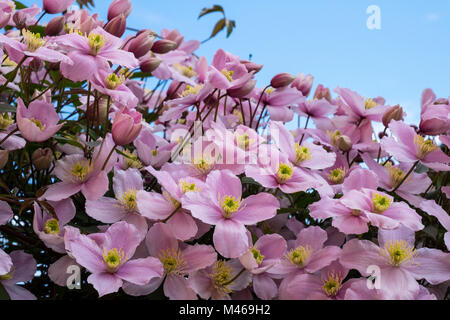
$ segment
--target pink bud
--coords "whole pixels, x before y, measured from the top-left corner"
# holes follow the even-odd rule
[[[344,135],[342,135],[338,138],[337,143],[337,145],[340,150],[344,152],[346,152],[352,149],[352,144],[351,140],[348,136]]]
[[[122,14],[127,18],[131,12],[133,7],[130,0],[114,0],[109,7],[108,12],[108,20],[111,20],[118,16]]]
[[[315,93],[314,94],[314,99],[318,100],[322,99],[326,99],[329,102],[331,102],[331,94],[329,89],[324,87],[322,84],[319,84],[316,89]]]
[[[64,28],[65,22],[65,17],[63,16],[58,16],[54,18],[47,24],[46,29],[46,35],[49,36],[55,36],[59,35]]]
[[[151,30],[145,30],[141,32],[134,39],[130,40],[130,41],[128,45],[128,51],[133,53],[134,54],[136,58],[140,58],[146,54],[150,51],[153,45],[155,37],[154,34]]]
[[[313,83],[314,77],[311,75],[306,75],[306,76],[302,73],[300,73],[295,79],[292,83],[292,87],[294,87],[298,90],[302,92],[303,96],[308,96],[311,90]]]
[[[242,86],[235,89],[231,89],[227,90],[227,93],[232,97],[238,98],[242,98],[246,96],[252,92],[256,85],[256,80],[248,80],[247,83]]]
[[[183,42],[184,38],[184,36],[180,34],[181,33],[177,30],[167,31],[168,30],[164,31],[162,35],[163,39],[168,40],[174,41],[177,45],[176,48]]]
[[[52,14],[60,13],[65,11],[76,1],[74,0],[43,0],[43,7],[46,12]]]
[[[44,170],[49,169],[54,159],[53,153],[51,149],[49,148],[39,148],[34,151],[32,155],[32,162],[37,170]]]
[[[121,37],[125,32],[126,28],[126,17],[122,14],[120,14],[108,22],[104,28],[104,30],[117,37]]]
[[[383,115],[382,120],[384,126],[387,127],[388,127],[390,122],[393,120],[398,121],[403,120],[403,110],[400,105],[396,105],[388,108]]]
[[[273,88],[278,88],[285,87],[292,83],[295,79],[295,77],[288,73],[280,73],[273,77],[270,84]]]
[[[140,67],[141,71],[150,73],[157,69],[160,64],[161,64],[162,60],[150,54],[149,53],[148,57],[143,58],[140,62]]]
[[[240,63],[244,65],[248,72],[250,72],[254,71],[255,74],[259,72],[263,67],[263,65],[254,63],[250,61],[246,60],[241,60]]]
[[[160,54],[164,54],[176,49],[177,45],[177,43],[173,41],[164,39],[160,40],[159,40],[154,43],[151,49],[154,53]]]
[[[136,139],[140,132],[142,128],[142,114],[134,110],[130,110],[124,107],[115,117],[114,121],[112,125],[112,136],[115,144],[121,146],[127,145]]]

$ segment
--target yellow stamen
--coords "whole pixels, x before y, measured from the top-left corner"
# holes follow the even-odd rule
[[[297,165],[300,164],[305,161],[311,159],[311,155],[309,149],[306,147],[298,145],[300,144],[296,144],[295,143],[294,148],[296,152],[295,162]]]
[[[277,179],[280,184],[282,184],[291,179],[294,171],[292,165],[288,164],[280,163],[279,168],[277,174]]]
[[[192,66],[188,66],[187,68],[186,66],[179,64],[181,63],[177,63],[172,66],[183,75],[189,78],[191,78],[197,75],[197,73],[193,70]]]
[[[372,197],[373,211],[376,213],[382,213],[388,209],[391,205],[392,201],[392,199],[385,195],[374,193]]]
[[[231,82],[233,81],[233,77],[234,71],[230,70],[232,71],[225,70],[227,69],[222,69],[221,72],[227,79],[230,83]]]
[[[236,138],[237,140],[237,144],[239,147],[240,148],[244,150],[248,150],[250,145],[253,140],[249,139],[249,135],[248,134],[244,134],[240,135],[238,134]]]
[[[419,135],[415,135],[414,139],[414,143],[418,146],[417,152],[417,156],[421,159],[422,159],[430,153],[438,149],[438,146],[431,140],[425,140],[424,136]]]
[[[221,260],[216,262],[213,266],[213,270],[210,275],[214,288],[222,293],[230,293],[233,291],[228,287],[233,283],[229,281],[232,280],[232,275],[233,269],[223,260]]]
[[[308,244],[306,247],[300,246],[295,249],[290,250],[287,254],[287,259],[292,263],[300,267],[301,267],[305,266],[307,262],[308,262],[310,257],[313,252],[313,250]]]
[[[188,181],[184,180],[185,181],[180,181],[179,186],[180,184],[180,189],[181,189],[183,193],[192,192],[198,192],[200,191],[198,187],[197,187],[195,183],[189,183]]]
[[[91,169],[91,167],[88,161],[87,160],[83,160],[78,162],[73,165],[70,172],[75,179],[81,182],[85,181]]]
[[[201,89],[202,89],[203,85],[199,85],[193,86],[187,85],[185,90],[181,93],[181,97],[185,97],[189,95],[197,95]]]
[[[111,90],[115,90],[118,87],[125,81],[125,77],[121,75],[117,76],[117,74],[116,73],[112,73],[107,76],[105,81],[106,83],[106,87]]]
[[[255,247],[254,246],[251,250],[251,251],[256,262],[259,266],[261,264],[265,257],[265,256],[261,254],[260,250],[259,250]]]
[[[373,108],[377,106],[377,103],[371,98],[369,98],[365,100],[365,109],[368,110]]]
[[[159,259],[162,263],[166,274],[173,274],[182,275],[186,274],[184,270],[188,267],[188,265],[181,251],[177,249],[171,247],[171,248],[165,250],[159,253],[158,256]]]
[[[138,159],[137,155],[133,153],[127,149],[125,149],[122,151],[126,156],[123,157],[125,163],[124,163],[127,169],[130,168],[135,168],[140,169],[143,167],[142,162]]]
[[[240,206],[241,206],[242,202],[240,199],[236,199],[234,196],[228,195],[226,196],[225,196],[221,199],[219,199],[219,205],[221,206],[223,215],[226,218],[231,218],[233,214],[234,213],[239,210]]]
[[[330,138],[331,142],[332,145],[336,147],[337,147],[337,142],[338,140],[341,136],[341,132],[339,130],[332,132],[327,130],[326,133]]]
[[[328,273],[328,279],[323,280],[323,289],[327,295],[327,296],[332,297],[336,296],[341,288],[343,279],[341,275],[333,272],[332,271],[329,275]]]
[[[22,31],[27,51],[34,52],[45,44],[47,42],[43,39],[42,39],[39,33],[34,33],[28,30],[24,29]]]
[[[387,166],[390,176],[392,185],[395,186],[396,186],[401,182],[402,182],[406,174],[404,171],[397,167],[395,167],[389,162],[388,161],[385,165],[386,168]],[[410,177],[406,178],[409,179]]]
[[[118,249],[114,248],[115,249],[110,249],[108,252],[104,251],[103,256],[104,261],[107,267],[107,271],[111,273],[114,273],[126,259],[124,251],[122,249]]]
[[[407,242],[403,240],[391,240],[386,243],[384,248],[380,249],[380,254],[388,258],[393,266],[399,266],[405,263],[411,262],[417,254],[416,250],[413,247],[409,246]]]
[[[14,120],[10,118],[9,114],[7,113],[3,114],[0,114],[0,129],[5,129],[9,126],[14,123]]]
[[[44,228],[44,232],[47,234],[52,234],[57,235],[60,233],[60,229],[58,220],[53,218],[46,221]]]
[[[96,34],[92,33],[89,36],[88,35],[90,51],[91,55],[95,56],[99,53],[100,49],[104,47],[105,46],[105,42],[101,35],[100,34]]]
[[[130,189],[120,195],[121,196],[116,198],[124,208],[128,211],[136,211],[137,207],[136,196],[138,190],[134,189]]]
[[[43,125],[41,121],[36,119],[32,117],[31,116],[30,121],[33,123],[41,130],[39,131],[44,131],[46,126],[44,123]]]
[[[343,168],[335,168],[328,176],[328,180],[336,184],[340,184],[343,182],[346,172],[347,171]]]

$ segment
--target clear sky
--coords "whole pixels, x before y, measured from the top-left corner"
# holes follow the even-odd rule
[[[220,17],[220,13],[214,13],[197,20],[197,16],[203,7],[219,4],[223,6],[228,18],[236,20],[237,27],[228,40],[223,33],[206,43],[196,53],[206,56],[210,62],[215,51],[220,47],[247,60],[250,53],[254,62],[264,64],[264,68],[257,76],[259,86],[265,86],[272,76],[280,72],[299,73],[311,73],[315,78],[315,85],[321,83],[331,88],[338,86],[350,88],[367,97],[384,96],[390,105],[401,104],[406,110],[409,122],[417,122],[420,109],[420,98],[422,90],[431,87],[439,97],[450,97],[450,1],[446,0],[305,0],[280,0],[276,1],[260,0],[166,0],[162,1],[144,0],[132,0],[134,7],[128,21],[128,26],[136,28],[150,28],[158,32],[163,28],[177,29],[185,35],[185,39],[203,40],[208,37],[215,23]],[[369,16],[366,11],[369,5],[377,5],[381,10],[381,30],[369,30],[365,24]],[[110,0],[95,0],[95,10],[105,20]],[[35,3],[41,4],[40,0],[26,0],[22,2],[28,5]]]

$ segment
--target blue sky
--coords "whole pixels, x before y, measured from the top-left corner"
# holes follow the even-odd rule
[[[275,74],[280,72],[299,73],[311,73],[315,78],[315,85],[321,83],[331,88],[338,86],[350,88],[367,97],[383,95],[389,105],[400,104],[407,110],[409,122],[417,122],[420,109],[420,98],[422,90],[431,87],[438,96],[448,97],[450,93],[450,40],[450,1],[444,0],[421,1],[417,0],[344,0],[280,0],[276,1],[258,0],[200,0],[194,1],[168,0],[162,1],[132,0],[134,8],[128,20],[129,27],[150,28],[158,32],[163,28],[178,29],[189,39],[203,40],[208,37],[215,23],[220,17],[220,13],[214,13],[197,20],[201,8],[219,4],[223,6],[228,18],[236,20],[237,27],[228,40],[223,33],[203,45],[197,52],[211,60],[216,50],[222,48],[245,59],[251,54],[254,62],[264,64],[264,68],[257,76],[259,86],[265,86]],[[369,5],[378,5],[381,10],[381,30],[370,30],[365,26],[369,15],[365,12]],[[105,20],[110,0],[95,0],[95,10]],[[35,0],[25,0],[24,4],[41,3]]]

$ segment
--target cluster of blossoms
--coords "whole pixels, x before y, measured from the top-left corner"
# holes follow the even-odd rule
[[[313,76],[279,73],[265,87],[257,88],[255,77],[263,66],[218,49],[211,62],[194,54],[201,42],[185,40],[177,30],[143,30],[123,37],[132,6],[129,0],[113,0],[106,23],[84,9],[68,9],[75,0],[43,0],[44,10],[37,6],[19,8],[14,1],[0,0],[0,26],[6,30],[0,37],[0,49],[3,56],[0,72],[0,240],[0,285],[11,299],[56,298],[77,293],[67,288],[74,267],[81,270],[81,291],[86,298],[112,294],[134,296],[162,295],[171,299],[445,299],[450,281],[450,176],[450,99],[437,98],[429,88],[422,95],[420,124],[414,127],[403,122],[405,114],[400,105],[388,106],[382,97],[366,98],[347,88],[329,89],[319,84],[312,94]],[[57,14],[45,27],[38,22],[43,14]]]

